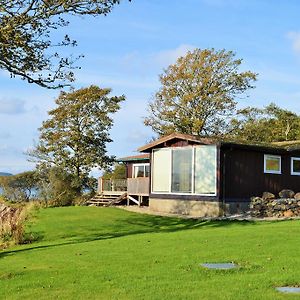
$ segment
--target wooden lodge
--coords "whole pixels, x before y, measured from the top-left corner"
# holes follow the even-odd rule
[[[159,139],[138,149],[139,151],[151,154],[151,180],[149,196],[149,205],[152,210],[156,211],[176,213],[199,216],[216,216],[249,210],[250,199],[253,196],[261,196],[265,191],[277,194],[283,189],[290,189],[296,192],[300,191],[300,142],[296,141],[292,143],[250,144],[233,142],[175,133]]]
[[[164,137],[137,149],[144,154],[120,159],[119,161],[126,163],[127,179],[118,181],[106,181],[99,178],[99,194],[110,196],[114,194],[120,199],[126,197],[128,204],[131,200],[137,204],[145,203],[149,200],[150,209],[154,211],[200,216],[218,216],[248,210],[251,196],[261,196],[263,192],[270,192],[276,194],[283,189],[289,189],[300,192],[300,142],[290,143],[275,143],[270,145],[260,144],[250,144],[219,140],[175,133]]]

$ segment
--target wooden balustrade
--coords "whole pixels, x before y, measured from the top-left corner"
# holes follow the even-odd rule
[[[148,196],[149,194],[149,177],[139,177],[137,178],[128,178],[127,181],[127,191],[129,195],[135,195]]]
[[[105,191],[113,192],[122,191],[126,191],[127,189],[127,180],[125,179],[102,179],[102,177],[99,181],[99,190],[100,192]]]
[[[101,178],[99,178],[98,185],[98,191],[99,193],[104,192],[116,192],[127,191],[128,195],[132,195],[147,196],[149,195],[149,178],[147,177],[138,177],[138,178],[116,179],[112,179],[108,180]]]

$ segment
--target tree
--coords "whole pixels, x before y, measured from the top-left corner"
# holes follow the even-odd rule
[[[113,170],[109,170],[105,171],[102,177],[104,179],[126,179],[126,167],[125,165],[120,163],[116,163]]]
[[[155,95],[153,101],[149,103],[149,116],[144,119],[145,125],[152,127],[153,131],[161,135],[170,133],[174,131],[182,133],[200,135],[219,135],[227,132],[228,122],[228,117],[232,116],[236,108],[236,98],[252,87],[251,82],[256,80],[256,74],[249,71],[239,72],[238,70],[242,62],[242,59],[235,59],[235,52],[222,50],[218,51],[214,49],[196,49],[192,52],[188,52],[185,57],[180,57],[175,64],[169,66],[160,77],[161,87]]]
[[[57,107],[49,112],[50,118],[44,122],[40,130],[40,139],[38,144],[34,150],[29,153],[32,158],[37,162],[39,167],[43,166],[47,167],[52,166],[61,167],[67,172],[74,175],[82,187],[85,182],[88,178],[88,174],[93,167],[105,168],[113,162],[113,157],[107,155],[106,144],[112,141],[109,134],[109,131],[113,124],[111,115],[120,109],[120,103],[125,100],[124,96],[117,96],[109,97],[111,89],[102,89],[96,86],[71,91],[70,93],[62,92],[56,101]]]
[[[260,108],[246,107],[238,112],[239,117],[232,120],[233,127],[236,128],[232,133],[232,137],[240,140],[244,140],[252,142],[264,142],[285,141],[296,140],[300,139],[300,116],[288,110],[283,109],[272,103],[261,109]]]
[[[3,191],[4,197],[9,200],[14,202],[23,201],[28,201],[35,196],[38,186],[38,179],[36,171],[29,171],[21,173],[11,176],[0,176],[0,185]]]
[[[35,83],[43,87],[52,88],[56,88],[61,87],[74,80],[74,75],[72,71],[75,67],[76,58],[61,56],[58,52],[58,48],[66,46],[75,46],[76,42],[66,35],[63,40],[59,42],[55,42],[52,33],[60,28],[70,25],[67,19],[67,15],[89,15],[96,16],[101,14],[105,15],[109,13],[114,5],[120,3],[120,0],[90,0],[92,1],[81,0],[2,0],[0,4],[0,68],[6,70],[13,76],[19,76],[31,83]]]

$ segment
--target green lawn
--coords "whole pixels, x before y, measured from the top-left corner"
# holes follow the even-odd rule
[[[300,221],[261,222],[231,221],[200,221],[135,214],[114,208],[76,207],[41,209],[28,228],[38,240],[31,244],[19,246],[0,252],[0,299],[193,299],[300,299],[300,295],[287,295],[278,292],[272,287],[289,284],[300,285]],[[239,264],[239,269],[229,270],[206,270],[198,265],[203,262],[232,262]]]

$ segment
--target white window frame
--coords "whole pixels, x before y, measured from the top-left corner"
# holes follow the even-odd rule
[[[187,148],[191,148],[193,149],[192,156],[192,193],[174,192],[171,191],[172,181],[172,176],[170,176],[169,181],[169,191],[167,192],[157,192],[153,191],[153,178],[151,175],[151,193],[154,194],[158,194],[177,195],[198,196],[213,197],[217,196],[217,177],[216,175],[215,182],[215,193],[204,193],[198,194],[200,193],[195,193],[194,188],[194,184],[195,164],[194,166],[195,160],[195,148],[203,146],[216,146],[214,145],[198,145],[200,146],[195,146],[175,147],[174,148],[178,150],[178,149]],[[171,162],[169,171],[171,175],[173,173],[172,172],[173,147],[170,147],[166,148],[157,148],[152,150],[151,156],[151,160],[153,163],[154,159],[154,152],[161,149],[169,149],[170,153],[170,158]],[[217,161],[218,151],[216,151],[215,164],[216,162],[216,170],[215,170],[217,173]],[[151,174],[153,174],[153,168],[154,166],[152,162],[151,167]]]
[[[281,156],[279,155],[268,154],[264,154],[264,173],[269,174],[282,174],[281,171]],[[267,170],[266,167],[266,162],[268,158],[274,158],[279,159],[279,169],[278,171],[274,170]]]
[[[146,166],[150,166],[150,163],[139,163],[137,164],[133,164],[132,167],[132,178],[145,178],[145,168]],[[142,177],[135,177],[135,172],[134,174],[135,166],[140,167],[138,166],[143,166],[144,172],[144,176]],[[150,173],[150,168],[149,171]]]
[[[293,169],[293,162],[296,161],[300,161],[300,157],[291,157],[291,175],[295,175],[300,176],[300,172],[294,172]]]

